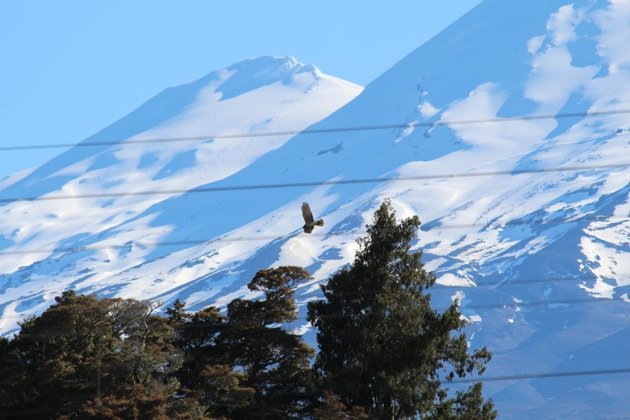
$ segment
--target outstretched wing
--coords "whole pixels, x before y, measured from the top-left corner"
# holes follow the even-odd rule
[[[314,223],[314,218],[309,205],[306,201],[302,205],[302,213],[305,223],[305,224],[309,225]]]

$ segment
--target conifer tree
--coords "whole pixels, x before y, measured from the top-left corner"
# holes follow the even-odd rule
[[[184,358],[183,364],[177,375],[181,385],[181,390],[189,404],[198,405],[201,411],[215,418],[229,417],[238,409],[250,404],[254,390],[244,385],[247,376],[242,373],[234,371],[230,353],[223,343],[227,319],[220,312],[219,308],[211,306],[194,313],[189,314],[183,311],[184,303],[176,299],[172,308],[168,308],[169,321],[176,329],[176,342]]]
[[[258,271],[248,286],[251,291],[262,293],[261,298],[256,300],[236,299],[229,302],[225,316],[215,307],[209,307],[190,315],[181,314],[182,304],[169,310],[171,322],[177,325],[178,343],[185,353],[185,360],[179,376],[185,393],[189,397],[198,401],[210,417],[271,419],[282,418],[307,418],[311,416],[316,397],[314,378],[309,360],[315,352],[303,342],[301,337],[290,332],[283,325],[297,319],[297,309],[294,297],[294,288],[298,282],[310,276],[304,269],[297,267],[280,267]]]
[[[239,418],[305,418],[310,415],[314,393],[314,380],[309,359],[315,353],[299,336],[287,331],[281,325],[297,319],[297,308],[294,297],[294,288],[301,281],[308,278],[310,274],[302,268],[293,266],[285,266],[272,269],[259,270],[248,286],[250,290],[264,293],[264,299],[256,300],[246,300],[236,299],[228,305],[228,327],[225,337],[235,365],[246,373],[247,379],[243,384],[255,390],[254,399],[250,406],[239,411]]]
[[[433,309],[428,291],[435,282],[435,277],[424,270],[420,252],[411,252],[412,242],[421,223],[416,216],[398,222],[390,203],[385,201],[375,213],[373,224],[367,227],[367,236],[359,240],[360,247],[353,264],[334,274],[322,288],[324,299],[309,303],[309,320],[317,330],[317,339],[320,351],[316,360],[315,367],[327,386],[337,395],[346,407],[360,406],[367,410],[370,418],[390,419],[409,418],[453,418],[460,417],[477,418],[473,414],[481,413],[483,418],[494,418],[496,414],[491,401],[483,401],[480,383],[454,395],[444,386],[455,377],[463,377],[476,371],[482,374],[486,362],[490,360],[490,353],[484,348],[469,354],[464,329],[465,323],[455,303],[442,313]]]

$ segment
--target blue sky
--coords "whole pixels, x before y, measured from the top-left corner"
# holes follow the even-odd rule
[[[477,4],[481,0],[392,0],[388,1],[326,0],[307,2],[276,0],[262,2],[251,0],[212,1],[120,0],[94,1],[68,0],[1,0],[0,6],[0,146],[76,143],[117,120],[165,88],[194,80],[214,70],[254,56],[267,55],[292,55],[302,62],[316,65],[326,73],[365,85]],[[0,151],[0,179],[8,174],[41,164],[64,149],[48,149],[35,151]]]

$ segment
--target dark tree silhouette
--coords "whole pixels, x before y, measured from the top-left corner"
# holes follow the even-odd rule
[[[491,401],[483,402],[480,385],[475,385],[454,395],[444,386],[454,377],[462,377],[475,371],[482,373],[491,354],[484,348],[469,354],[464,329],[465,323],[455,303],[442,314],[432,309],[430,295],[425,291],[435,284],[435,277],[424,270],[420,252],[411,252],[411,245],[420,224],[416,216],[398,222],[390,204],[386,201],[375,213],[373,224],[367,227],[368,236],[359,240],[360,248],[352,265],[339,271],[322,288],[325,298],[309,303],[309,320],[317,330],[317,339],[320,350],[314,365],[326,384],[346,407],[360,406],[367,410],[370,418],[394,419],[401,418],[438,418],[449,417],[492,418],[496,415]]]
[[[0,417],[7,418],[18,415],[24,418],[72,418],[107,417],[108,413],[117,413],[124,418],[138,410],[153,418],[168,418],[166,401],[177,390],[177,384],[170,375],[180,365],[172,346],[172,331],[165,318],[152,315],[153,308],[149,304],[129,299],[98,299],[93,296],[82,296],[69,291],[56,298],[56,303],[39,316],[24,322],[18,335],[1,349],[6,365],[0,367],[4,374],[0,379],[0,386],[8,395],[0,401]]]
[[[411,252],[411,244],[420,223],[416,216],[399,222],[387,202],[376,213],[367,237],[359,240],[360,248],[353,265],[336,273],[323,288],[325,299],[309,303],[309,319],[316,329],[320,351],[312,368],[313,350],[286,326],[298,318],[293,289],[310,275],[303,268],[288,266],[258,271],[247,287],[259,296],[256,300],[234,299],[222,310],[212,306],[194,313],[185,312],[185,304],[177,299],[166,311],[168,318],[156,315],[152,304],[131,299],[104,299],[65,292],[42,315],[25,320],[15,338],[0,338],[0,418],[189,419],[218,418],[295,419],[440,418],[486,419],[496,415],[491,401],[483,400],[481,383],[451,391],[445,387],[449,380],[482,371],[491,354],[484,348],[470,354],[463,329],[466,325],[455,303],[442,314],[432,309],[428,290],[435,282],[435,277],[423,269],[419,252]]]
[[[189,316],[182,316],[176,308],[171,309],[171,320],[178,325],[178,343],[187,356],[180,373],[180,380],[188,396],[198,401],[206,410],[206,414],[213,417],[270,419],[283,418],[309,418],[312,414],[316,398],[316,383],[309,361],[315,352],[304,343],[301,337],[286,330],[282,325],[297,319],[297,310],[293,290],[297,283],[309,277],[308,273],[300,267],[281,267],[273,269],[259,270],[248,286],[251,291],[263,293],[260,300],[235,299],[228,304],[226,315],[222,315],[218,308],[210,307]]]

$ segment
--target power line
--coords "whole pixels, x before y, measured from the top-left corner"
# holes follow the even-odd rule
[[[266,241],[281,238],[278,236],[260,236],[258,237],[245,237],[223,238],[192,240],[168,241],[151,243],[147,242],[141,242],[129,241],[123,244],[95,245],[78,246],[74,247],[62,248],[34,249],[0,251],[0,255],[22,255],[52,253],[72,253],[103,250],[118,249],[124,249],[130,247],[148,248],[151,247],[165,247],[187,245],[199,245],[207,243],[224,242],[255,241]]]
[[[523,373],[508,375],[485,376],[456,378],[449,381],[445,379],[444,383],[463,384],[483,382],[481,383],[511,381],[519,381],[541,379],[565,378],[572,377],[595,376],[606,376],[624,374],[630,374],[630,367],[620,367],[618,368],[582,370],[576,370],[553,372]],[[201,325],[189,325],[184,326],[187,328],[206,328]],[[45,337],[60,335],[49,333],[47,334],[38,334],[38,336]]]
[[[575,299],[577,300],[565,301],[550,301],[546,302],[546,305],[562,305],[570,303],[574,305],[605,303],[618,302],[627,302],[622,299]],[[26,315],[22,316],[18,315],[3,315],[0,319],[3,320],[24,320],[32,316]],[[483,305],[483,309],[504,308],[506,305],[498,304]],[[336,315],[323,315],[319,318],[330,319],[337,319],[346,318],[346,316]],[[48,333],[44,334],[38,334],[43,337],[60,335],[56,333]],[[204,328],[204,326],[200,325],[199,326],[190,324],[185,327],[188,328]],[[466,309],[478,309],[479,307],[472,308],[470,307],[463,308],[459,307],[459,311],[465,316],[462,311]],[[443,307],[445,308],[434,308],[437,312],[446,310],[449,308]],[[524,303],[518,305],[521,306],[529,306]],[[537,303],[533,306],[543,306]],[[508,306],[517,306],[515,305],[507,305]],[[507,380],[506,378],[499,380]]]
[[[561,306],[613,303],[621,303],[630,304],[629,300],[622,298],[590,298],[555,300],[520,301],[518,302],[514,301],[497,303],[462,305],[458,302],[458,311],[486,309],[503,309],[512,308],[519,309],[523,307]],[[375,290],[347,291],[336,291],[333,295],[340,296],[354,296],[373,295],[383,290]],[[322,315],[321,318],[330,319],[335,319],[348,318],[344,315]],[[24,316],[14,315],[3,315],[0,319],[24,319]],[[439,312],[446,311],[449,307],[434,307],[433,309]],[[538,280],[539,282],[552,281],[558,280],[553,278],[543,278]],[[433,286],[422,290],[430,290],[439,285]],[[327,299],[324,295],[321,299]],[[426,297],[431,295],[422,295]],[[312,292],[306,294],[312,294]]]
[[[491,283],[481,283],[475,282],[475,284],[469,287],[476,289],[481,288],[487,288],[508,287],[514,285],[542,283],[559,283],[575,281],[595,280],[594,275],[586,275],[582,276],[551,277],[535,278],[521,278],[509,280],[504,280]],[[464,286],[458,285],[453,285],[437,284],[433,287],[448,288],[461,288]]]
[[[575,298],[577,299],[557,300],[516,301],[496,303],[462,305],[458,301],[458,307],[460,311],[471,310],[500,309],[505,309],[512,308],[519,309],[523,307],[563,306],[592,304],[613,303],[622,302],[630,304],[628,300],[621,298]],[[375,295],[382,291],[380,290],[335,291],[332,295],[341,296],[354,296]],[[347,317],[342,315],[321,315],[322,318],[340,319]],[[439,306],[434,308],[437,311],[445,311],[449,308]],[[432,286],[422,290],[432,290]]]
[[[569,223],[584,221],[588,221],[595,222],[599,221],[630,220],[630,216],[606,216],[591,214],[581,216],[553,219],[547,219],[539,217],[527,220],[525,216],[521,216],[517,219],[504,222],[498,222],[494,223],[489,220],[484,223],[480,222],[474,223],[448,224],[437,224],[440,222],[430,221],[420,226],[420,231],[425,232],[438,231],[450,229],[457,229],[477,227],[485,227],[489,230],[494,230],[520,226],[527,226],[532,224],[545,225],[549,225]]]
[[[581,276],[551,277],[522,278],[513,280],[507,280],[491,283],[478,283],[467,285],[453,285],[436,283],[429,289],[453,289],[451,288],[478,290],[477,289],[504,287],[505,288],[514,285],[544,283],[562,283],[574,281],[579,281],[596,280],[595,275],[585,275]],[[382,289],[376,289],[372,290],[363,288],[361,293],[357,292],[343,292],[337,291],[336,294],[355,296],[364,292],[377,293],[382,291]],[[514,302],[514,304],[508,303],[497,304],[497,307],[514,306],[519,306],[518,302]],[[541,302],[525,303],[525,306],[534,306],[541,305],[548,301]],[[629,278],[623,277],[616,280],[630,280]],[[436,280],[439,281],[440,277],[436,275]],[[561,305],[564,302],[556,302]],[[565,304],[570,303],[565,301]]]
[[[72,253],[113,249],[123,249],[133,247],[145,248],[211,244],[216,243],[271,241],[293,238],[300,231],[296,230],[285,235],[238,236],[234,237],[222,236],[216,238],[196,239],[173,241],[152,242],[128,241],[122,244],[93,245],[77,246],[62,248],[25,249],[21,250],[6,250],[0,251],[0,255],[19,255],[65,253]],[[508,227],[534,224],[543,225],[552,225],[585,221],[603,221],[630,220],[630,216],[614,216],[584,215],[580,217],[547,220],[542,218],[515,220],[491,226],[487,223],[475,223],[444,225],[435,225],[429,228],[420,227],[421,232],[430,232],[451,229],[460,229],[476,227],[484,227],[488,230],[496,230]],[[310,233],[308,237],[331,238],[342,236],[359,236],[367,234],[365,230],[354,230],[356,231],[340,232]]]
[[[556,300],[532,301],[515,302],[505,303],[499,303],[476,305],[458,306],[459,311],[470,309],[500,309],[514,307],[514,308],[527,307],[547,306],[554,305],[578,305],[591,304],[614,303],[622,302],[630,304],[628,301],[621,298],[613,298],[609,299],[599,298],[592,298],[588,299]],[[328,319],[336,319],[349,318],[345,315],[323,315],[319,318]],[[0,319],[25,319],[25,316],[13,315],[3,315]],[[356,292],[351,293],[337,292],[335,294],[351,296],[365,294]],[[442,311],[446,311],[449,307],[438,307],[433,309],[438,312]],[[191,329],[196,326],[190,326]]]
[[[94,147],[105,146],[162,143],[193,142],[214,139],[236,139],[266,137],[285,136],[301,134],[317,134],[388,130],[393,129],[402,129],[428,127],[499,123],[553,119],[580,118],[611,115],[629,114],[630,110],[612,110],[608,111],[588,111],[571,113],[549,114],[544,114],[525,116],[501,117],[481,119],[451,120],[428,122],[413,122],[402,124],[367,125],[343,127],[297,130],[289,130],[269,132],[209,134],[201,136],[175,137],[111,141],[99,141],[75,143],[40,144],[26,145],[0,146],[0,151],[13,151],[47,149],[79,147]]]
[[[21,255],[36,254],[69,253],[115,249],[123,249],[131,247],[147,248],[152,247],[169,247],[187,245],[197,245],[217,243],[271,241],[283,239],[292,239],[301,231],[299,229],[284,235],[237,236],[233,237],[224,236],[213,238],[155,242],[128,241],[121,244],[110,244],[77,246],[62,248],[58,247],[52,248],[13,250],[0,250],[0,255]],[[514,220],[492,226],[487,223],[480,223],[435,225],[429,228],[419,228],[423,232],[440,231],[450,229],[459,229],[477,227],[485,227],[489,230],[503,229],[507,227],[535,224],[540,225],[552,225],[585,221],[599,221],[630,220],[630,216],[612,216],[584,215],[579,217],[552,219],[536,218],[528,220]],[[340,232],[312,233],[308,237],[326,238],[345,236],[361,236],[366,234],[366,230],[354,230],[356,231]]]
[[[456,378],[450,381],[442,379],[443,384],[470,384],[479,382],[484,383],[504,381],[522,381],[536,379],[548,379],[574,377],[595,376],[606,376],[626,374],[630,374],[630,368],[613,368],[609,369],[589,370],[556,372],[546,372],[536,373],[495,376],[468,378]],[[47,414],[51,415],[58,412],[53,408],[45,409],[34,409],[36,410],[29,409],[26,415],[18,409],[5,410],[5,414],[15,417],[24,417],[31,416],[36,413],[39,414]],[[628,417],[614,417],[613,418],[625,419]],[[610,419],[612,417],[605,417]]]
[[[92,198],[106,198],[140,196],[171,195],[191,193],[207,193],[252,190],[274,189],[342,185],[429,180],[434,179],[446,179],[476,177],[498,176],[502,175],[513,176],[527,174],[550,173],[577,172],[608,169],[624,169],[630,167],[629,162],[594,165],[582,165],[558,167],[521,169],[498,171],[486,171],[480,172],[432,174],[425,175],[375,178],[362,178],[342,180],[316,181],[310,181],[287,183],[259,184],[207,187],[197,187],[193,189],[179,189],[132,191],[120,192],[52,196],[28,196],[8,198],[1,198],[0,203],[9,203],[19,201],[42,201],[65,200]]]
[[[552,300],[528,301],[517,302],[497,303],[470,305],[461,306],[461,309],[471,309],[475,310],[480,309],[495,309],[516,308],[525,307],[556,306],[564,306],[588,304],[621,302],[630,303],[622,298],[612,298],[608,299],[604,298],[591,298],[589,299]]]
[[[582,376],[593,376],[600,375],[604,376],[620,374],[626,374],[630,373],[630,368],[615,368],[611,369],[589,370],[578,371],[550,372],[522,374],[495,376],[472,378],[466,378],[454,379],[448,383],[465,383],[486,382],[509,381],[520,381],[534,379],[545,379]]]

